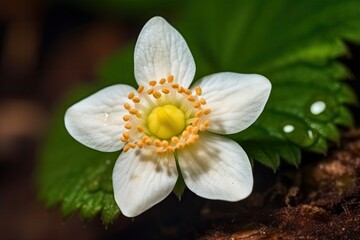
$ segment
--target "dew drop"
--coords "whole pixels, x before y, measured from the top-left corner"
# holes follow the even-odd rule
[[[334,97],[330,95],[318,94],[313,96],[309,99],[305,105],[305,113],[307,117],[313,120],[323,122],[328,122],[335,118],[337,116],[339,109],[339,104]]]
[[[282,132],[285,137],[290,141],[302,147],[309,147],[314,144],[318,137],[317,133],[313,131],[304,123],[300,121],[294,119],[282,125]]]
[[[321,114],[326,109],[326,105],[325,102],[321,101],[317,101],[313,103],[310,108],[310,112],[315,115]]]
[[[295,129],[293,125],[286,125],[283,127],[283,131],[286,133],[289,133],[294,131],[294,129]]]

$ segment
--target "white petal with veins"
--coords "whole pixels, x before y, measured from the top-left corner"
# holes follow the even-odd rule
[[[115,200],[124,215],[128,217],[133,217],[140,214],[164,199],[171,193],[177,180],[178,176],[174,155],[169,153],[161,155],[155,153],[144,149],[133,149],[125,153],[123,152],[117,160],[114,167],[113,174],[113,185]]]
[[[252,191],[253,182],[252,169],[248,157],[242,148],[233,140],[217,135],[209,133],[201,133],[198,142],[186,147],[178,152],[178,160],[182,175],[187,187],[196,194],[204,198],[231,201],[237,201],[246,198]]]
[[[65,115],[65,126],[68,131],[77,141],[90,148],[101,151],[108,152],[118,151],[123,148],[123,142],[119,141],[124,130],[124,122],[122,118],[127,112],[122,105],[127,101],[128,101],[127,94],[132,91],[136,90],[130,86],[118,84],[103,89],[75,104],[68,109]]]
[[[206,130],[213,132],[223,134],[231,134],[239,132],[250,126],[259,116],[263,110],[269,96],[271,89],[271,84],[269,80],[261,75],[253,74],[242,74],[227,72],[209,75],[199,80],[194,86],[199,86],[202,88],[203,96],[207,101],[206,108],[211,108],[211,113],[209,116],[210,123]]]
[[[191,53],[184,39],[177,30],[170,25],[167,21],[160,17],[152,17],[145,25],[139,35],[135,48],[134,56],[135,78],[138,84],[148,86],[150,80],[155,80],[157,81],[170,75],[175,77],[174,81],[185,87],[189,87],[193,79],[195,72],[195,63]]]

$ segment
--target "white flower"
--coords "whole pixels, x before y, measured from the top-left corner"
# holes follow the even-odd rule
[[[105,88],[75,104],[67,110],[65,117],[65,125],[69,133],[78,141],[86,146],[100,151],[109,152],[123,150],[115,164],[112,177],[115,200],[124,215],[130,217],[136,216],[161,201],[171,193],[180,173],[188,188],[196,194],[205,198],[232,201],[237,201],[247,197],[252,191],[253,183],[252,170],[248,157],[242,148],[235,141],[216,134],[232,134],[244,130],[256,120],[262,111],[270,94],[271,84],[265,77],[254,74],[242,74],[227,72],[206,76],[197,82],[189,89],[195,73],[195,62],[183,37],[161,17],[154,17],[145,24],[138,38],[134,54],[135,78],[140,87],[136,90],[127,85],[119,84]]]

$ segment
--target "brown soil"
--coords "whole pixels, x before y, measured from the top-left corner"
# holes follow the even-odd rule
[[[221,213],[211,212],[212,217],[207,216],[212,227],[199,237],[201,240],[210,239],[283,239],[360,239],[360,132],[360,128],[345,133],[339,147],[332,149],[327,157],[299,169],[281,173],[271,188],[265,193],[253,193],[243,206],[238,208],[233,214],[223,215]]]

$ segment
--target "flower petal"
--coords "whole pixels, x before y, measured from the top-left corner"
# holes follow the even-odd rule
[[[197,143],[188,146],[178,152],[178,162],[185,182],[188,188],[196,194],[205,198],[232,201],[237,201],[245,198],[252,192],[253,182],[252,169],[248,158],[245,152],[237,143],[230,139],[210,133],[202,133]]]
[[[271,84],[269,80],[261,75],[253,74],[241,74],[228,72],[213,74],[200,79],[195,85],[195,86],[199,85],[202,89],[204,99],[207,101],[206,107],[211,108],[211,113],[209,116],[210,123],[207,129],[212,132],[223,134],[231,134],[239,132],[250,126],[260,115],[268,99],[271,89]]]
[[[119,84],[105,88],[86,98],[75,104],[68,109],[65,115],[65,126],[71,136],[84,145],[99,151],[110,152],[117,151],[123,148],[123,142],[120,141],[121,135],[124,129],[124,122],[122,118],[127,112],[122,105],[128,100],[127,96],[129,92],[137,90],[127,85],[123,85]]]
[[[152,17],[145,25],[139,35],[135,48],[134,58],[135,72],[135,77],[138,84],[148,86],[150,80],[155,80],[157,81],[170,75],[175,76],[174,81],[179,83],[182,87],[189,87],[194,77],[195,71],[195,63],[191,53],[184,39],[177,30],[170,25],[167,21],[160,17]]]
[[[114,195],[117,203],[123,214],[128,217],[135,217],[161,201],[169,195],[174,187],[178,177],[175,159],[173,154],[168,154],[160,155],[152,151],[146,150],[143,148],[121,153],[121,154],[115,164],[112,177],[113,181]]]

